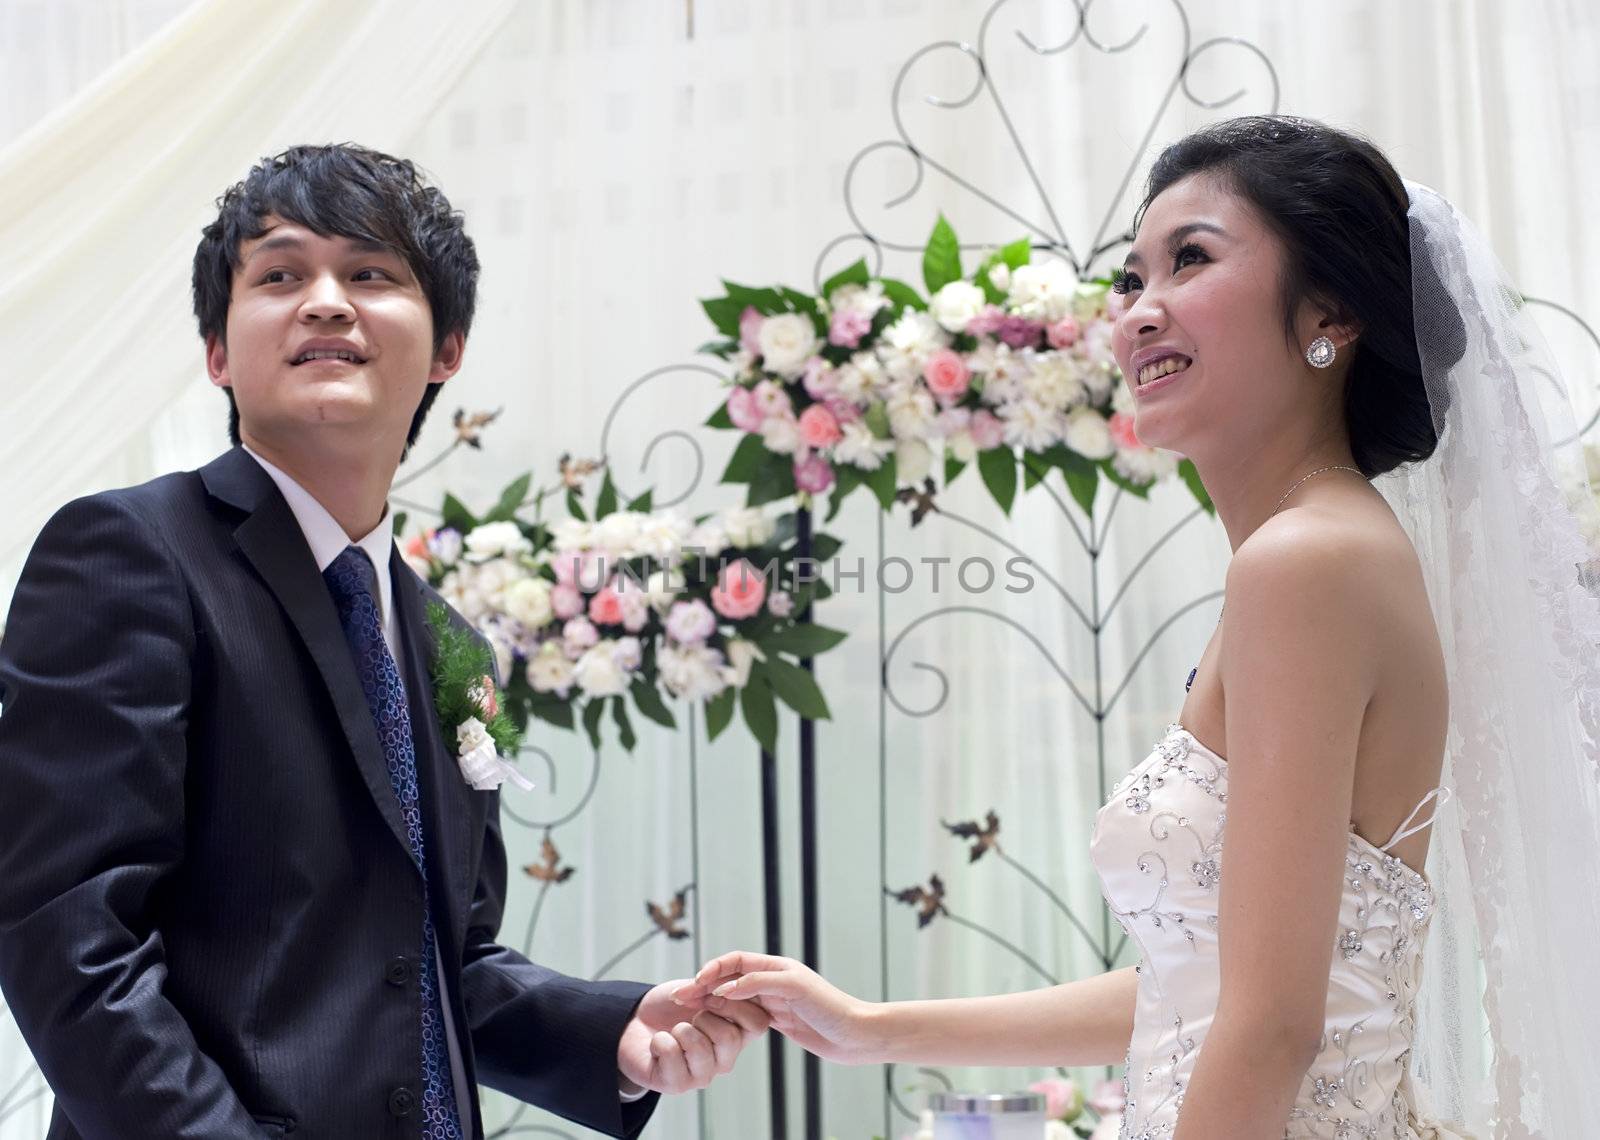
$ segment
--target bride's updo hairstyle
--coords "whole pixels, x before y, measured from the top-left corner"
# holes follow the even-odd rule
[[[1400,176],[1372,142],[1315,121],[1285,116],[1253,116],[1225,120],[1167,146],[1154,163],[1135,224],[1162,191],[1190,175],[1207,174],[1251,205],[1284,247],[1283,316],[1286,338],[1295,340],[1294,318],[1303,301],[1314,300],[1359,327],[1344,397],[1345,419],[1356,464],[1368,478],[1432,456],[1438,440],[1421,370],[1413,310],[1413,260],[1407,213],[1409,199]],[[1458,314],[1451,313],[1447,332],[1441,354],[1443,363],[1458,360],[1465,341]]]

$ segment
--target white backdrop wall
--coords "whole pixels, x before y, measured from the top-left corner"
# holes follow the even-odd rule
[[[256,158],[295,142],[352,138],[414,157],[466,214],[485,266],[466,365],[441,397],[411,466],[448,446],[452,408],[506,408],[478,453],[460,450],[403,492],[430,504],[447,488],[478,506],[524,469],[549,482],[559,453],[597,454],[605,418],[629,384],[656,367],[689,361],[709,331],[696,303],[724,278],[808,286],[817,252],[846,230],[844,170],[862,146],[893,136],[889,92],[902,63],[934,40],[975,40],[987,5],[970,0],[553,0],[486,6],[0,0],[0,218],[55,216],[63,232],[0,228],[0,322],[10,350],[32,325],[73,315],[93,366],[27,357],[49,374],[49,414],[18,394],[42,382],[9,359],[0,388],[0,468],[8,525],[0,529],[0,599],[8,595],[41,520],[71,496],[201,464],[226,446],[224,400],[207,385],[186,295],[188,255],[218,193]],[[953,912],[1003,935],[1060,979],[1099,968],[1072,926],[1013,870],[991,861],[972,866],[938,821],[1000,812],[1009,853],[1040,875],[1098,931],[1099,897],[1085,854],[1100,791],[1094,730],[1040,650],[1000,620],[966,613],[920,620],[943,606],[981,607],[1023,625],[1080,685],[1094,674],[1089,645],[1058,596],[952,590],[948,577],[887,597],[846,587],[819,617],[853,636],[818,666],[835,718],[819,727],[824,972],[857,994],[880,997],[879,860],[892,887],[946,875]],[[1262,0],[1192,0],[1192,43],[1235,36],[1258,46],[1282,84],[1277,107],[1367,132],[1409,176],[1441,189],[1484,226],[1526,289],[1600,319],[1599,242],[1584,210],[1600,159],[1600,21],[1588,5],[1548,2],[1327,0],[1314,9]],[[606,746],[592,804],[554,837],[578,875],[543,898],[531,953],[555,967],[588,974],[650,927],[643,911],[698,875],[703,953],[761,945],[756,750],[737,726],[713,746],[652,729],[631,757]],[[1116,57],[1075,48],[1041,61],[1019,47],[1016,29],[1049,46],[1070,36],[1075,6],[1056,0],[1014,0],[990,28],[990,71],[1075,248],[1084,249],[1105,215],[1125,226],[1135,199],[1111,200],[1177,67],[1182,23],[1169,0],[1098,6],[1091,26],[1102,42],[1119,43],[1149,22],[1144,42]],[[917,145],[1032,220],[1045,214],[989,102],[951,113],[917,104],[920,94],[966,95],[973,71],[947,51],[912,72],[901,109]],[[909,910],[888,913],[889,997],[986,993],[1041,984],[1023,960],[950,923],[917,932]],[[1218,527],[1191,522],[1142,573],[1107,628],[1102,665],[1110,690],[1166,615],[1220,585],[1228,549]],[[647,441],[668,426],[693,431],[718,399],[715,380],[687,370],[645,384],[620,407],[610,443],[619,482],[673,497],[694,475],[689,449],[668,440],[639,471]],[[894,241],[920,242],[942,209],[966,240],[1012,240],[1020,227],[930,171],[916,197],[891,211],[880,204],[911,185],[910,161],[884,153],[862,163],[855,197],[870,228]],[[1211,603],[1177,621],[1142,664],[1107,725],[1107,780],[1137,761],[1182,702],[1181,682],[1217,617]],[[317,30],[325,51],[284,73],[246,132],[209,127],[205,92],[173,82],[184,42],[220,44],[219,72],[267,75],[266,19]],[[1081,599],[1090,587],[1072,529],[1039,490],[1002,521],[969,475],[943,499],[950,510],[998,529]],[[765,1057],[758,1051],[706,1096],[663,1105],[655,1135],[766,1135]],[[1248,50],[1222,46],[1196,62],[1190,82],[1202,100],[1247,92],[1220,112],[1177,98],[1154,128],[1153,147],[1222,115],[1272,109],[1269,74]],[[90,264],[33,165],[67,156],[108,208],[142,171],[163,191],[158,207],[88,215],[101,231],[150,230],[141,242],[109,242]],[[581,801],[594,761],[576,736],[538,730],[540,790],[505,802],[528,819],[561,815]],[[0,1140],[43,1135],[49,1101],[9,1018],[0,1019]],[[1188,512],[1187,496],[1170,487],[1121,507],[1101,583],[1119,583],[1148,545]],[[858,1139],[884,1131],[880,1070],[825,1070],[825,1134]],[[883,551],[902,557],[1007,557],[994,541],[937,520],[912,531],[900,512],[883,523]],[[108,151],[80,148],[108,85],[159,128]],[[652,939],[612,975],[665,979],[693,969],[695,945]],[[846,539],[845,562],[879,555],[878,518],[861,495],[827,528]],[[887,673],[897,699],[915,711],[935,704],[939,684],[917,661],[945,670],[951,696],[935,714],[911,716],[878,696],[879,653],[913,624]],[[1593,409],[1594,349],[1565,324],[1546,324]],[[729,440],[697,431],[709,473],[687,506],[704,511],[736,501],[714,482]],[[784,820],[786,938],[798,952],[792,795]],[[522,945],[538,893],[519,877],[502,935]],[[397,70],[383,62],[413,43],[456,43],[453,57]],[[489,1125],[555,1123],[488,1095]],[[535,860],[539,831],[510,828],[513,871]],[[1006,1088],[1040,1074],[951,1073],[972,1087]],[[796,785],[792,728],[780,757],[786,790]],[[113,391],[123,412],[113,424],[89,413]],[[690,828],[690,763],[698,776],[698,845]],[[915,260],[891,253],[884,268],[914,281]],[[799,1063],[791,1051],[790,1104],[799,1102]]]

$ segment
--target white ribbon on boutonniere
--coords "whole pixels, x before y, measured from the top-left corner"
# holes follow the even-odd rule
[[[508,779],[524,791],[533,790],[534,784],[513,765],[499,755],[494,740],[488,733],[484,721],[476,717],[468,717],[457,726],[457,757],[464,779],[476,791],[496,790]],[[470,699],[486,719],[491,720],[498,714],[498,704],[492,677],[486,676],[467,693]]]

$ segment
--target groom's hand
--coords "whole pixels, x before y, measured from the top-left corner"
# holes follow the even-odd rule
[[[661,984],[647,992],[623,1032],[618,1048],[618,1069],[624,1079],[641,1088],[662,1093],[678,1093],[706,1087],[716,1076],[730,1072],[744,1046],[767,1031],[769,1016],[757,1003],[729,1001],[712,995],[685,1003],[674,1001],[673,993],[689,983],[684,979]]]

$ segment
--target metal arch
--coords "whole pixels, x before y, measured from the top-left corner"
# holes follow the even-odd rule
[[[1578,325],[1587,339],[1600,353],[1600,334],[1581,316],[1566,306],[1548,299],[1524,295],[1524,301],[1529,304],[1540,305],[1562,314]],[[1600,421],[1600,402],[1589,419],[1572,435],[1557,441],[1552,446],[1556,449],[1570,445],[1589,433]],[[1570,401],[1572,393],[1562,385],[1558,378],[1538,369],[1561,395]]]
[[[727,379],[722,372],[711,366],[695,362],[662,366],[644,374],[627,386],[612,403],[602,427],[600,442],[600,455],[609,461],[611,432],[621,408],[631,395],[650,382],[662,376],[677,372],[693,372],[712,377],[721,385]],[[656,509],[674,506],[692,496],[699,487],[705,470],[705,458],[703,449],[695,438],[681,429],[670,429],[657,433],[648,443],[640,463],[640,472],[645,471],[657,445],[668,439],[682,440],[688,444],[693,453],[696,465],[694,477],[685,491],[670,500],[654,503]],[[617,482],[616,473],[612,469],[612,480],[620,498],[628,502],[638,496],[627,493]]]
[[[1152,634],[1129,667],[1121,682],[1102,710],[1102,715],[1108,715],[1136,673],[1141,662],[1168,628],[1185,614],[1210,600],[1222,597],[1225,591],[1217,590],[1206,594],[1188,603],[1175,612]]]
[[[1039,563],[1026,554],[1022,549],[994,531],[962,515],[941,508],[939,512],[941,517],[965,526],[981,534],[1015,554],[1025,558],[1071,607],[1086,629],[1093,630],[1095,624],[1066,588],[1050,573],[1039,568]]]

